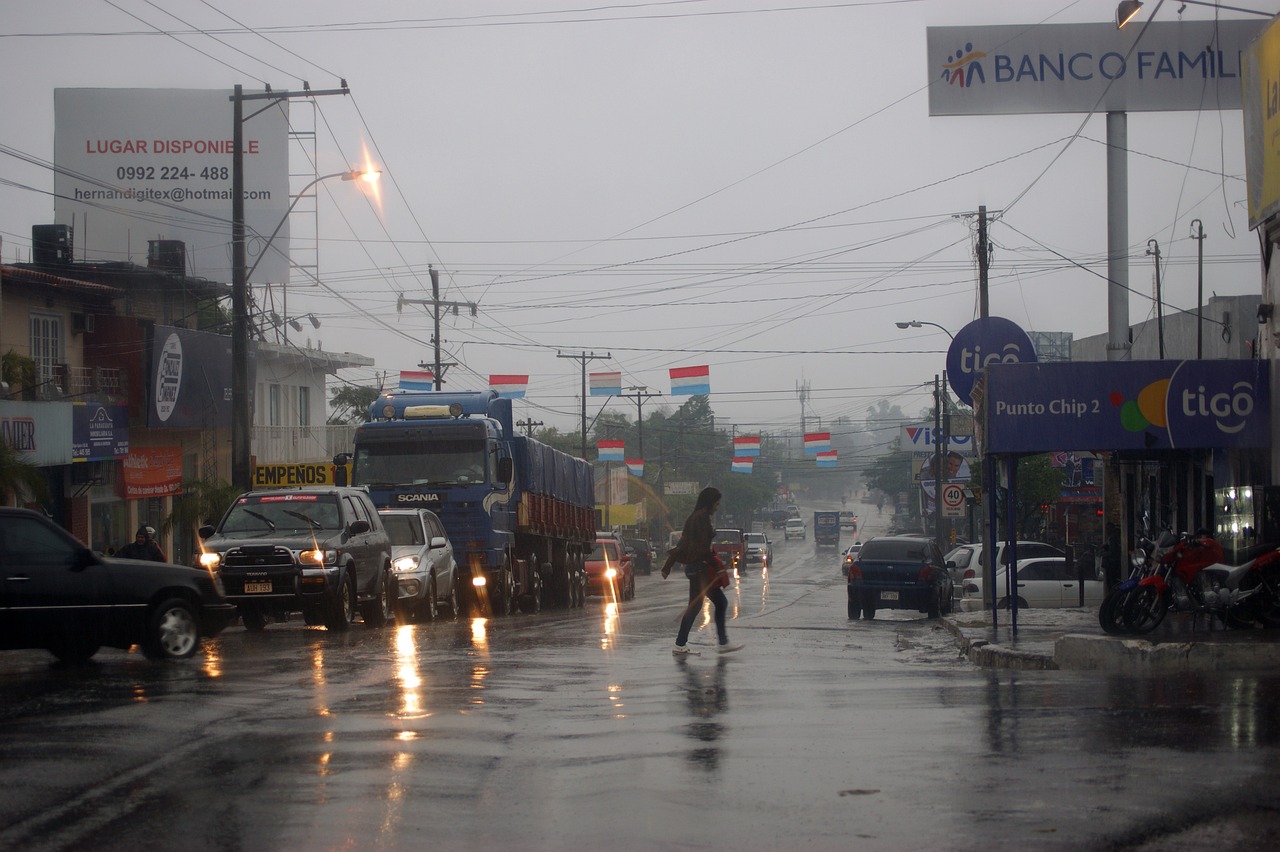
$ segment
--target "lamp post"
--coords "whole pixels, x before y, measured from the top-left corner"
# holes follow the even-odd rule
[[[1202,222],[1198,218],[1192,220],[1190,224],[1193,229],[1191,238],[1196,240],[1198,244],[1197,299],[1197,359],[1203,359],[1203,242],[1205,238]]]
[[[1158,349],[1158,356],[1162,361],[1165,356],[1163,325],[1163,312],[1162,289],[1160,262],[1160,250],[1157,240],[1150,238],[1145,254],[1154,257],[1155,267],[1155,294],[1157,314]]]
[[[1116,23],[1117,29],[1123,28],[1138,12],[1144,4],[1139,0],[1120,0],[1116,10]],[[1206,0],[1180,0],[1180,5],[1194,5],[1211,7],[1216,9],[1233,11],[1271,17],[1273,13],[1258,10],[1232,6]],[[1156,10],[1157,12],[1164,1],[1157,2]]]
[[[252,421],[249,396],[248,346],[249,342],[248,287],[249,272],[246,261],[245,236],[244,181],[244,101],[265,100],[269,105],[294,98],[310,98],[322,95],[350,94],[345,80],[341,80],[341,88],[330,90],[311,90],[307,83],[301,92],[267,92],[245,94],[241,84],[236,84],[230,98],[233,108],[232,171],[231,177],[232,207],[232,332],[231,349],[232,371],[231,470],[232,485],[239,490],[249,490],[252,483],[250,440]]]
[[[946,333],[950,339],[954,340],[954,335],[947,329],[943,326],[933,322],[914,320],[909,321],[899,321],[894,323],[899,329],[916,328],[920,328],[924,326],[931,326],[939,329]]]

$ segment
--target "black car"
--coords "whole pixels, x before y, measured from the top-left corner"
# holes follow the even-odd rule
[[[205,526],[198,531],[204,540],[201,564],[220,575],[229,599],[238,605],[243,626],[252,631],[262,630],[270,617],[283,618],[290,612],[301,611],[307,624],[339,631],[349,629],[358,608],[366,624],[381,627],[391,620],[398,589],[392,568],[390,538],[366,490],[354,487],[320,487],[285,490],[248,492],[238,497],[217,527]]]
[[[933,540],[927,537],[902,535],[877,537],[867,540],[847,569],[848,619],[857,619],[860,613],[865,619],[872,619],[879,608],[919,610],[933,619],[952,610],[953,585],[942,554]]]
[[[205,570],[157,562],[99,557],[45,516],[25,509],[0,508],[0,649],[45,648],[67,663],[88,660],[102,645],[126,649],[137,643],[151,659],[181,659],[193,656],[202,637],[214,636],[235,618],[236,609],[226,598],[217,579]]]
[[[625,539],[625,546],[631,550],[633,555],[633,566],[635,574],[647,575],[651,574],[655,552],[648,541],[641,539]]]

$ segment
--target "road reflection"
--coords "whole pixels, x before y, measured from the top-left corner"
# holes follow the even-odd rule
[[[687,659],[679,658],[678,662],[684,672],[686,701],[693,720],[686,728],[687,735],[698,744],[689,752],[687,758],[690,763],[710,772],[719,769],[721,756],[720,739],[726,728],[715,719],[729,708],[725,682],[726,660],[717,659],[715,665],[708,670],[691,663]]]

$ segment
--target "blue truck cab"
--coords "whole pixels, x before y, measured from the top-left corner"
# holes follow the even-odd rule
[[[585,558],[594,542],[594,477],[591,465],[515,432],[511,401],[490,390],[470,392],[434,391],[393,391],[382,394],[368,409],[368,420],[356,429],[351,484],[365,486],[378,508],[426,507],[437,514],[448,533],[465,580],[470,582],[474,604],[495,614],[506,614],[517,601],[526,609],[539,610],[545,596],[567,607],[581,602],[585,586]]]

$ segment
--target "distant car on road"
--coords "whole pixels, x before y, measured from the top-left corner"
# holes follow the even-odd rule
[[[739,574],[745,573],[746,569],[753,567],[767,569],[772,562],[772,549],[771,542],[764,533],[748,533],[744,535],[745,553],[742,563],[739,567]]]
[[[744,535],[741,529],[727,528],[715,529],[715,536],[713,540],[712,549],[720,558],[724,565],[730,572],[739,567],[745,554]]]
[[[841,567],[841,575],[847,577],[849,567],[857,558],[862,548],[862,541],[854,541],[846,550],[843,555]]]
[[[953,600],[952,582],[940,550],[930,537],[918,536],[883,536],[867,540],[855,560],[850,564],[847,575],[848,617],[872,619],[879,608],[919,610],[934,618],[952,611]]]
[[[610,597],[618,601],[631,600],[635,595],[635,579],[632,559],[618,540],[611,538],[597,538],[595,546],[585,563],[587,578],[587,594]]]
[[[839,514],[839,525],[841,529],[847,529],[856,532],[858,520],[854,512],[848,511],[841,511]]]
[[[635,573],[646,576],[651,574],[655,552],[652,546],[647,540],[639,539],[625,539],[625,546],[631,549]]]
[[[804,520],[800,518],[789,518],[786,522],[784,530],[784,541],[794,538],[805,539],[807,536],[807,529]]]
[[[194,656],[202,637],[213,637],[236,618],[236,607],[226,598],[218,579],[207,570],[158,562],[100,557],[43,515],[26,509],[0,507],[0,649],[46,649],[63,662],[85,662],[103,646],[127,649],[137,643],[150,660],[182,659]]]
[[[1081,583],[1075,566],[1068,567],[1065,557],[1019,559],[1017,574],[1016,598],[1018,608],[1045,608],[1078,607]],[[965,610],[983,609],[983,586],[981,576],[964,580],[960,607]],[[1103,582],[1090,574],[1083,582],[1085,607],[1096,607],[1101,605],[1104,595]],[[1007,568],[995,574],[995,587],[998,593],[997,608],[1008,609],[1011,601],[1006,588]]]

